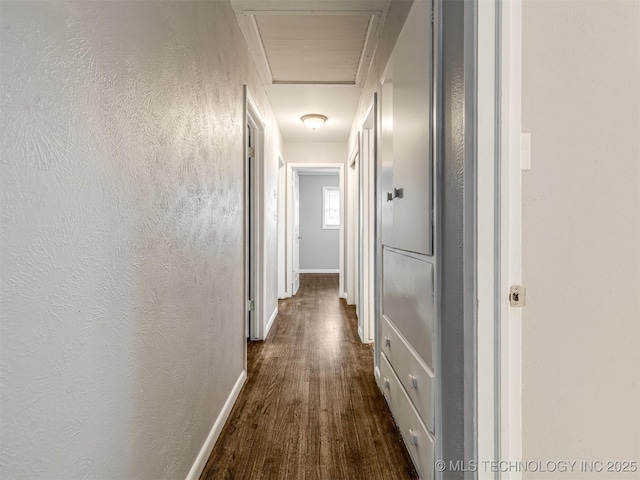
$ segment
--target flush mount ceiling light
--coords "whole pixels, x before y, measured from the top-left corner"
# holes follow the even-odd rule
[[[327,119],[327,117],[323,115],[317,114],[309,114],[301,117],[301,121],[310,129],[315,130],[323,126]]]

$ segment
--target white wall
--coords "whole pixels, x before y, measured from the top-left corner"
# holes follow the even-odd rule
[[[339,270],[340,264],[340,233],[339,229],[323,229],[323,186],[339,186],[339,175],[330,175],[300,174],[299,179],[299,202],[300,234],[299,265],[301,270]]]
[[[554,2],[525,0],[523,7],[523,130],[532,136],[532,170],[523,172],[523,273],[529,301],[523,312],[523,458],[545,460],[640,461],[640,61],[640,5],[637,1],[593,2]],[[525,478],[636,478],[640,478],[640,473],[581,473],[525,475]]]
[[[244,367],[243,230],[243,84],[247,82],[268,123],[264,192],[276,187],[275,151],[282,142],[228,2],[145,2],[4,2],[2,6],[2,113],[1,302],[2,437],[0,475],[4,478],[185,478]],[[267,195],[264,215],[268,309],[275,304],[276,253],[275,200]]]
[[[344,164],[348,155],[346,142],[287,142],[284,147],[285,151],[285,161],[288,163],[337,163]]]

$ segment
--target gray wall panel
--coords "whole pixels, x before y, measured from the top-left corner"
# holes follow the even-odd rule
[[[475,298],[474,283],[467,278],[474,275],[475,258],[474,254],[475,216],[474,192],[475,152],[473,139],[475,116],[473,89],[473,76],[475,72],[475,31],[472,24],[465,25],[465,17],[474,7],[472,3],[461,0],[448,0],[441,3],[442,17],[442,35],[441,92],[442,148],[438,165],[441,187],[439,194],[441,208],[440,237],[440,268],[441,400],[441,452],[443,460],[463,460],[474,456],[475,440],[469,442],[465,435],[475,435],[474,401],[475,370],[469,366],[475,364],[475,345],[468,340],[473,337],[475,317]],[[463,479],[465,473],[448,471],[443,474],[444,479]]]

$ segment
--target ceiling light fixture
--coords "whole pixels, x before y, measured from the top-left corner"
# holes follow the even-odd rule
[[[315,130],[323,126],[327,119],[327,117],[323,115],[317,114],[309,114],[301,117],[301,121],[310,129]]]

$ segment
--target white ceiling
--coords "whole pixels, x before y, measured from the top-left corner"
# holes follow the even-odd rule
[[[285,142],[319,141],[324,142],[346,141],[354,116],[363,83],[369,68],[391,0],[231,0],[239,24],[253,57],[254,63],[264,84]],[[329,117],[326,123],[321,129],[313,131],[304,126],[300,120],[301,115],[316,113]]]
[[[351,127],[361,91],[359,87],[351,85],[269,85],[267,89],[267,93],[285,142],[346,142]],[[301,115],[316,113],[329,117],[324,126],[317,130],[311,130],[304,125],[300,119]]]

